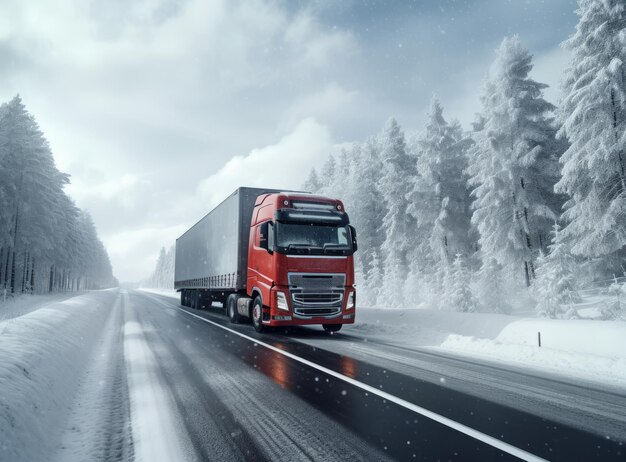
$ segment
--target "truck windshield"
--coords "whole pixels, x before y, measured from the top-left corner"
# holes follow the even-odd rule
[[[345,255],[351,253],[351,248],[349,234],[349,230],[347,226],[339,226],[317,225],[286,223],[281,222],[276,224],[276,246],[278,251],[282,253],[297,254],[336,254]]]

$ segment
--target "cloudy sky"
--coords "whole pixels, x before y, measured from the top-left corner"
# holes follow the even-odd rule
[[[59,168],[73,176],[68,191],[80,206],[90,211],[112,259],[116,276],[126,282],[148,276],[161,246],[169,246],[184,230],[239,185],[297,189],[311,168],[346,143],[362,140],[378,132],[390,116],[395,116],[409,133],[419,129],[432,94],[440,96],[448,118],[458,118],[467,128],[478,110],[481,82],[503,36],[517,33],[536,58],[533,77],[551,85],[546,97],[556,103],[561,72],[568,58],[558,46],[576,27],[575,0],[376,1],[168,0],[2,0],[0,7],[0,101],[7,101],[18,92],[49,140]]]

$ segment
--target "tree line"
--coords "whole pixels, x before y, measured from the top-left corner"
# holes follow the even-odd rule
[[[69,182],[69,175],[58,170],[48,143],[33,116],[28,113],[19,95],[0,106],[0,293],[6,289],[9,294],[91,289],[109,287],[115,283],[109,258],[88,212],[79,209],[63,189]]]
[[[147,279],[141,281],[140,285],[144,287],[153,288],[174,289],[175,267],[175,245],[173,245],[167,250],[163,247],[162,247],[159,254],[154,271]]]
[[[532,56],[516,35],[503,39],[480,94],[482,107],[470,131],[464,131],[458,122],[446,120],[440,101],[433,99],[424,129],[407,137],[395,119],[390,119],[381,133],[342,152],[336,159],[332,154],[318,172],[314,167],[302,188],[311,192],[343,198],[359,234],[360,248],[355,261],[362,303],[386,306],[414,305],[426,300],[448,310],[509,312],[511,295],[528,287],[540,315],[552,317],[576,317],[572,305],[578,300],[577,289],[582,282],[622,275],[626,258],[626,9],[623,1],[580,0],[578,12],[579,20],[575,33],[563,44],[573,54],[570,66],[564,71],[563,96],[557,108],[543,98],[546,85],[530,78]]]

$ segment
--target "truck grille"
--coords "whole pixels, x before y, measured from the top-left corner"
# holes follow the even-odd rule
[[[293,293],[293,300],[299,304],[306,305],[335,305],[341,302],[342,297],[342,293],[334,293],[330,292],[326,293],[313,293],[301,292],[299,293]]]
[[[289,281],[293,312],[296,317],[306,318],[317,317],[334,318],[341,315],[342,305],[345,287],[345,275],[341,274],[289,273]]]

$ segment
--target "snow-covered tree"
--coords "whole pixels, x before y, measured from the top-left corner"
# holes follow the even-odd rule
[[[469,183],[475,187],[472,193],[474,197],[472,221],[480,233],[479,242],[482,253],[487,258],[492,257],[513,275],[523,275],[528,286],[533,276],[535,255],[556,216],[552,206],[555,201],[551,186],[556,180],[553,175],[557,168],[548,168],[556,162],[554,131],[549,114],[554,107],[543,99],[542,92],[546,86],[529,78],[528,74],[532,68],[532,57],[522,46],[518,36],[503,39],[482,96],[484,127],[475,134],[475,144],[471,150],[468,171],[471,176]]]
[[[572,245],[573,254],[584,256],[609,256],[621,251],[622,259],[626,253],[626,29],[626,3],[622,0],[580,0],[577,12],[580,18],[574,34],[565,42],[565,46],[572,51],[572,60],[564,81],[564,97],[558,112],[558,120],[562,125],[559,135],[568,139],[570,146],[560,159],[562,167],[562,177],[556,186],[557,190],[568,195],[564,217],[566,223],[562,234]]]
[[[319,177],[320,187],[319,189],[321,193],[326,194],[334,185],[336,175],[337,165],[334,155],[330,154],[326,161],[323,165]]]
[[[613,283],[609,286],[608,291],[609,295],[612,297],[602,310],[602,315],[604,319],[611,320],[626,320],[626,283],[622,282],[619,282],[616,276],[614,276]]]
[[[480,270],[477,275],[476,287],[475,292],[481,307],[481,311],[507,314],[511,312],[511,307],[508,302],[509,294],[506,293],[506,284],[503,275],[503,267],[493,258],[483,258]]]
[[[474,248],[471,238],[472,234],[470,199],[470,192],[465,171],[467,166],[467,151],[472,141],[463,136],[462,129],[458,123],[449,124],[443,117],[443,110],[437,98],[433,98],[428,116],[425,133],[418,139],[417,168],[418,174],[412,191],[409,196],[410,201],[409,212],[416,218],[417,226],[420,231],[416,237],[429,243],[433,261],[447,265],[452,262],[457,253],[469,254]]]
[[[406,195],[412,188],[415,170],[411,157],[407,153],[405,137],[403,132],[395,119],[390,119],[386,125],[380,137],[381,157],[383,164],[382,173],[378,185],[386,206],[386,213],[383,220],[383,228],[385,235],[385,239],[382,245],[383,265],[383,283],[379,303],[392,307],[401,306],[403,302],[403,290],[409,268],[408,256],[411,249],[415,244],[413,240],[415,225],[414,218],[407,212],[409,203]]]
[[[382,265],[379,255],[378,249],[375,246],[369,254],[369,260],[366,265],[368,269],[364,276],[364,287],[359,290],[360,303],[365,306],[373,306],[377,304],[377,301],[381,299],[380,294],[383,280]]]
[[[32,115],[26,109],[20,97],[16,97],[0,107],[0,286],[8,289],[13,293],[52,290],[62,290],[109,286],[114,282],[109,260],[90,219],[77,208],[63,191],[70,177],[57,169],[48,143]]]
[[[355,159],[360,154],[360,144],[355,143],[348,149],[342,149],[335,164],[335,171],[332,184],[330,186],[329,190],[333,196],[340,198],[347,198],[347,202],[351,199],[347,197],[348,189],[348,184],[346,180],[348,178],[353,166]]]
[[[534,296],[537,302],[536,311],[540,316],[554,318],[573,318],[577,316],[573,305],[581,300],[576,288],[576,273],[577,263],[571,254],[568,244],[564,242],[559,225],[555,222],[552,233],[552,242],[549,246],[549,254],[540,256],[537,261],[536,278],[533,290]]]
[[[315,168],[312,168],[308,177],[302,187],[303,190],[308,192],[315,193],[319,191],[321,187],[321,183]]]
[[[355,256],[358,274],[366,281],[375,282],[379,287],[382,283],[379,273],[377,278],[373,279],[369,278],[369,273],[372,269],[372,262],[376,253],[376,261],[379,261],[380,248],[384,239],[384,234],[382,230],[382,223],[385,212],[384,201],[378,185],[382,167],[380,146],[376,139],[371,138],[362,145],[355,145],[350,151],[353,161],[350,166],[345,182],[344,195],[340,197],[345,199],[346,207],[352,223],[358,231],[359,250]],[[370,287],[368,282],[365,289],[375,291],[378,287]]]
[[[172,289],[174,288],[175,249],[173,244],[168,251],[163,246],[161,249],[158,256],[156,266],[151,276],[141,284],[147,287],[155,288]]]
[[[442,308],[453,311],[464,312],[473,312],[477,311],[477,302],[471,290],[470,284],[471,280],[471,276],[464,259],[461,254],[457,254],[453,263],[448,269],[444,279]]]

